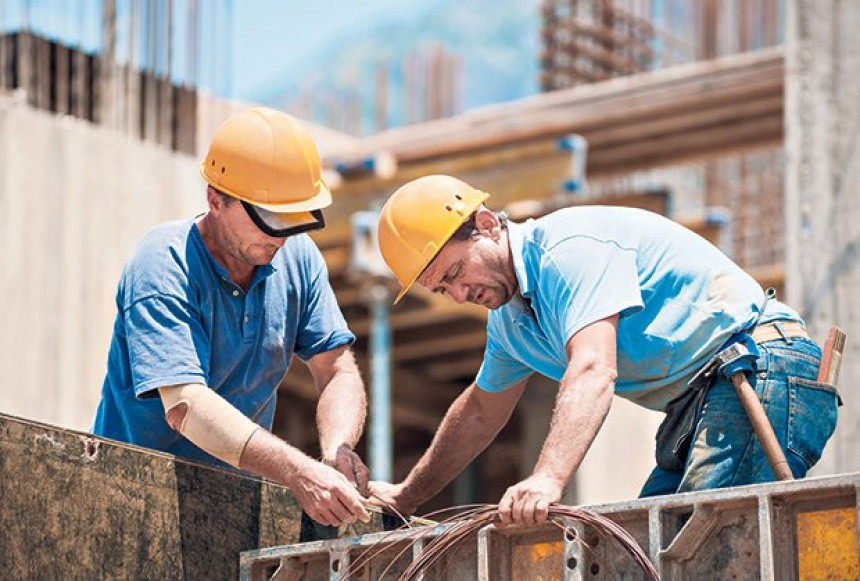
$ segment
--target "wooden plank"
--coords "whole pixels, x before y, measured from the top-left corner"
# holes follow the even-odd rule
[[[5,508],[0,513],[0,558],[5,579],[237,579],[239,551],[299,542],[302,513],[288,489],[244,475],[186,462],[168,455],[0,414],[0,494]],[[349,534],[379,530],[379,521],[374,524],[350,527]]]
[[[783,62],[781,49],[767,49],[751,54],[726,57],[713,61],[681,66],[528,98],[513,103],[491,106],[469,112],[451,119],[388,131],[363,140],[361,148],[368,151],[386,150],[393,153],[400,163],[414,163],[427,158],[466,152],[490,146],[582,131],[583,122],[599,127],[613,116],[627,124],[636,118],[650,119],[658,108],[677,111],[681,108],[702,109],[729,101],[741,102],[768,87],[777,94],[782,93]]]

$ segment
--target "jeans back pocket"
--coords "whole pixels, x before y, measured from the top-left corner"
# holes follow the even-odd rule
[[[789,397],[787,431],[787,449],[801,458],[809,469],[818,461],[828,440],[835,430],[838,413],[838,392],[833,385],[799,377],[788,377]]]

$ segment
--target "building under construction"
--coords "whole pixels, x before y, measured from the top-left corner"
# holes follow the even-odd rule
[[[395,308],[381,310],[377,289],[387,285],[356,266],[356,214],[374,210],[400,184],[428,173],[452,174],[492,194],[491,204],[519,221],[574,204],[632,205],[668,216],[705,236],[802,314],[819,343],[834,323],[847,332],[839,426],[815,472],[824,479],[617,505],[605,504],[635,497],[653,463],[653,433],[662,418],[617,399],[608,420],[566,492],[565,503],[594,505],[630,531],[664,578],[857,579],[858,401],[851,388],[859,374],[854,337],[860,337],[856,301],[860,169],[858,91],[860,5],[806,0],[654,0],[545,0],[542,4],[541,95],[357,137],[311,125],[334,195],[325,230],[315,235],[340,306],[358,340],[353,348],[374,398],[385,398],[385,429],[361,443],[362,457],[380,454],[394,481],[403,478],[429,444],[450,402],[472,381],[481,363],[486,335],[486,311],[457,304],[416,288]],[[198,160],[218,122],[245,105],[216,99],[204,80],[216,77],[202,55],[224,50],[222,27],[234,10],[230,3],[106,1],[89,17],[98,33],[95,46],[41,33],[36,11],[0,36],[0,278],[7,293],[0,329],[0,412],[14,416],[0,420],[0,496],[11,509],[1,512],[0,562],[12,578],[130,579],[144,577],[276,579],[288,560],[301,560],[306,578],[339,578],[363,541],[339,541],[270,551],[331,533],[313,532],[285,488],[86,436],[99,395],[113,316],[116,281],[137,240],[153,225],[206,210]],[[577,543],[556,529],[511,536],[484,533],[431,579],[583,578],[601,573],[612,578],[647,578],[605,545]],[[534,387],[494,443],[422,511],[475,502],[497,502],[508,486],[530,473],[546,433],[555,395],[555,382],[535,376]],[[320,456],[313,419],[317,391],[307,368],[296,362],[280,388],[273,432],[315,457]],[[382,372],[370,364],[381,332],[388,364]],[[370,564],[362,578],[377,578],[381,568]]]

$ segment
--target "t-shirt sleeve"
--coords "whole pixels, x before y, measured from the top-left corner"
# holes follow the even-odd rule
[[[496,332],[489,330],[483,361],[477,375],[476,383],[480,389],[490,392],[501,392],[511,388],[530,375],[533,370],[511,356],[500,342],[496,338]]]
[[[604,318],[617,314],[622,317],[641,310],[644,306],[640,290],[635,249],[623,247],[612,241],[604,241],[586,237],[573,237],[560,243],[547,253],[541,268],[537,292],[543,304],[547,305],[561,330],[565,343],[581,329]]]
[[[210,357],[209,343],[196,311],[186,300],[168,295],[155,295],[133,302],[123,313],[134,392],[137,398],[156,397],[158,387],[188,383],[207,383]]]
[[[349,329],[337,303],[334,292],[329,282],[327,269],[318,250],[314,247],[315,256],[313,261],[315,274],[306,287],[306,297],[296,337],[295,353],[302,359],[306,361],[315,355],[328,351],[343,345],[354,343],[355,337]]]

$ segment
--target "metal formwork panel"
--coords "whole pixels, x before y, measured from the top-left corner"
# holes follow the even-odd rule
[[[648,554],[665,581],[679,581],[692,579],[727,580],[858,579],[858,493],[860,473],[691,493],[590,507],[624,527]],[[522,580],[556,581],[607,579],[634,581],[647,578],[627,553],[611,540],[598,537],[595,531],[580,523],[567,523],[567,532],[551,524],[536,528],[484,528],[426,573],[425,580],[490,581]],[[437,526],[244,552],[239,560],[241,581],[315,580],[320,579],[396,579],[425,545],[452,525],[442,524]]]
[[[240,551],[287,544],[323,532],[305,524],[300,508],[287,488],[238,473],[183,461],[172,456],[86,434],[0,415],[0,579],[84,581],[101,580],[179,579],[234,580],[237,576]],[[361,525],[361,532],[372,530],[371,525]],[[381,519],[375,518],[376,531],[381,528]]]

